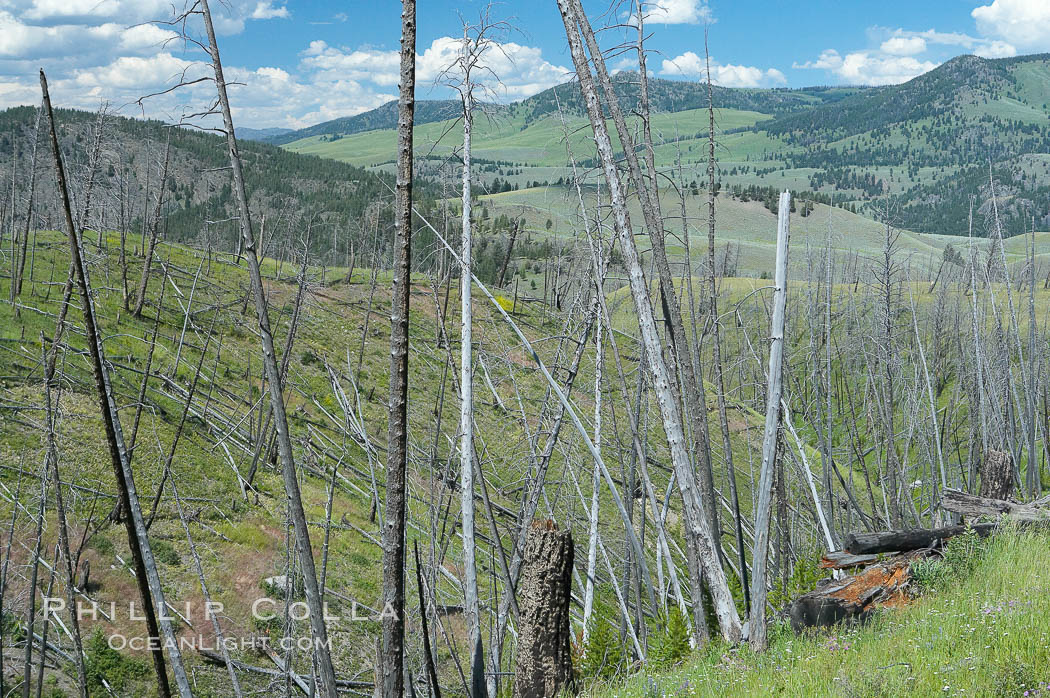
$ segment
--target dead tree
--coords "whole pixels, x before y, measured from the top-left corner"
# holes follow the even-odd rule
[[[695,474],[687,449],[681,410],[672,387],[673,376],[669,370],[658,331],[648,285],[641,263],[628,214],[624,189],[621,183],[611,142],[581,38],[577,5],[570,0],[559,0],[559,6],[574,64],[589,116],[612,205],[614,226],[626,266],[645,351],[653,376],[653,382],[685,513],[686,535],[692,538],[709,587],[723,637],[731,643],[739,642],[741,631],[740,622],[714,540],[715,533],[711,529],[697,490]]]
[[[169,131],[161,173],[160,185],[158,189],[157,200],[144,259],[133,315],[137,318],[141,318],[146,296],[156,243],[166,187],[164,185],[167,176],[170,159],[171,143],[171,131]]]
[[[416,0],[403,0],[399,104],[398,109],[398,161],[395,200],[395,260],[391,324],[391,355],[390,390],[383,539],[383,576],[384,602],[394,609],[394,616],[383,618],[382,675],[383,695],[389,698],[398,698],[404,693],[405,561],[406,473],[408,457],[408,367],[411,264],[413,152],[416,22]],[[426,609],[421,605],[421,611],[425,620]]]
[[[477,577],[474,511],[474,460],[472,366],[472,292],[471,147],[478,74],[489,69],[483,64],[483,57],[495,44],[490,34],[502,25],[490,21],[486,10],[477,26],[464,23],[460,56],[443,74],[460,96],[463,125],[462,172],[462,225],[460,259],[461,295],[460,417],[459,436],[461,511],[463,549],[463,584],[465,613],[468,623],[471,672],[471,695],[476,698],[485,694],[484,662]]]
[[[26,261],[29,235],[32,221],[36,183],[38,145],[39,141],[39,131],[42,109],[38,107],[33,132],[33,145],[31,151],[31,155],[29,179],[29,188],[25,222],[21,238],[20,249],[16,259],[12,259],[12,267],[14,271],[10,288],[10,297],[12,304],[21,292]]]
[[[75,610],[75,585],[85,591],[87,587],[87,560],[84,561],[85,567],[82,584],[76,585],[73,559],[69,542],[68,530],[56,442],[54,411],[52,407],[51,385],[54,378],[53,366],[48,363],[43,334],[41,334],[42,361],[47,370],[44,383],[45,395],[46,440],[47,444],[46,461],[55,491],[56,514],[58,522],[59,547],[64,563],[63,570],[65,574],[67,607],[71,610],[70,617],[70,625],[74,644],[78,684],[82,698],[87,698],[88,694],[82,639],[78,614]]]
[[[633,140],[624,117],[601,51],[579,0],[570,0],[580,29],[622,146],[630,177],[641,205],[644,221],[652,243],[653,260],[658,279],[664,321],[670,331],[671,345],[663,355],[670,374],[669,387],[676,402],[680,391],[683,405],[683,427],[689,426],[690,445],[697,462],[702,507],[713,535],[710,542],[717,557],[721,557],[717,502],[715,497],[703,383],[699,379],[699,363],[695,361],[684,323],[665,246],[665,234],[656,179],[655,164],[648,122],[648,85],[644,67],[644,49],[640,53],[640,94],[647,163],[651,178],[647,181],[639,163]],[[687,537],[687,545],[694,548],[694,539]],[[690,554],[697,555],[697,550],[693,549]]]
[[[1013,459],[1009,452],[995,450],[988,450],[980,468],[980,483],[979,496],[984,498],[1000,500],[1010,499],[1015,487]]]
[[[789,228],[790,194],[784,191],[780,196],[774,295],[767,386],[767,403],[757,506],[755,514],[755,540],[753,549],[750,630],[749,643],[757,650],[764,650],[767,644],[766,623],[767,561],[773,482],[780,419],[785,313],[787,290],[787,262],[789,246]]]
[[[102,343],[102,337],[97,326],[81,235],[74,224],[67,182],[45,75],[41,69],[40,80],[45,111],[50,125],[50,135],[57,181],[68,233],[72,260],[85,322],[85,332],[114,472],[123,508],[129,514],[124,517],[140,594],[146,612],[147,626],[151,636],[159,638],[156,610],[161,609],[160,624],[168,648],[176,684],[183,698],[190,698],[192,694],[170,620],[164,612],[165,604],[161,581],[151,549],[125,445]],[[158,643],[152,653],[160,695],[165,698],[170,695],[162,646]]]
[[[296,543],[303,575],[316,661],[320,674],[320,687],[325,698],[333,698],[338,695],[308,527],[300,492],[278,366],[274,348],[269,316],[252,227],[243,173],[219,51],[208,0],[200,0],[200,10],[203,15],[219,104],[221,110],[229,152],[235,194],[238,205],[241,238],[247,258],[262,346],[264,368],[269,388],[290,518],[294,526]]]

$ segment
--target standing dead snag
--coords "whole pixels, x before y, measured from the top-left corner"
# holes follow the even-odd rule
[[[552,520],[537,520],[531,524],[525,549],[522,579],[519,591],[520,625],[514,693],[515,698],[552,698],[566,691],[575,693],[570,647],[570,616],[569,612],[574,552],[571,531],[559,531]]]
[[[44,107],[48,120],[57,181],[69,238],[73,266],[84,316],[86,337],[113,467],[122,505],[128,515],[124,518],[141,598],[146,612],[147,626],[150,635],[159,639],[156,610],[161,609],[160,624],[169,653],[176,683],[183,698],[192,696],[173,628],[166,614],[164,595],[159,575],[149,543],[110,381],[109,370],[105,359],[101,336],[98,330],[81,237],[74,223],[68,188],[45,74],[41,69],[40,78]],[[166,697],[170,695],[162,646],[158,645],[152,652],[160,696]]]
[[[395,262],[391,323],[391,367],[385,507],[383,533],[383,577],[384,601],[394,609],[393,617],[384,617],[382,646],[383,696],[397,698],[404,692],[404,653],[405,601],[404,578],[405,556],[406,478],[408,452],[408,367],[411,259],[414,97],[415,75],[415,0],[403,0],[398,131],[398,163],[395,198]],[[425,624],[426,610],[421,601],[421,611]]]
[[[980,486],[979,495],[984,498],[1000,500],[1009,499],[1013,492],[1015,485],[1012,455],[1008,452],[989,449],[980,468]]]
[[[205,23],[217,92],[227,138],[235,195],[238,203],[241,238],[245,249],[261,338],[264,368],[269,388],[290,518],[294,524],[296,543],[303,577],[316,662],[320,675],[321,695],[334,698],[338,693],[307,522],[302,502],[283,397],[280,373],[276,358],[254,235],[252,228],[245,184],[215,32],[207,0],[201,0],[199,6]]]
[[[772,316],[767,396],[767,405],[757,506],[755,517],[755,540],[753,549],[750,628],[749,642],[757,650],[765,650],[767,642],[766,627],[767,557],[772,498],[773,477],[780,419],[785,311],[787,291],[787,266],[789,231],[790,193],[785,192],[780,195],[776,256],[774,300]]]

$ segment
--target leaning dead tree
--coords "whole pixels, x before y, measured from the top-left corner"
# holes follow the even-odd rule
[[[653,376],[653,384],[683,504],[687,537],[691,538],[708,585],[722,634],[727,641],[735,643],[740,639],[741,625],[709,522],[703,508],[686,442],[681,410],[672,385],[672,378],[658,332],[647,280],[642,267],[627,209],[625,192],[621,182],[611,141],[581,38],[578,4],[571,0],[559,0],[559,6],[581,90],[583,94],[610,198],[615,232],[620,242],[646,356]]]
[[[72,262],[83,313],[88,347],[111,459],[123,509],[128,514],[124,517],[140,595],[146,612],[147,626],[151,636],[160,639],[161,632],[171,660],[172,670],[180,695],[187,698],[192,695],[173,627],[165,609],[165,597],[156,564],[151,550],[122,431],[100,333],[98,329],[81,233],[74,222],[69,194],[46,77],[41,69],[40,78],[44,107],[49,124],[55,171],[70,246]],[[162,696],[170,695],[162,645],[158,642],[152,652],[159,690]],[[159,611],[160,631],[157,625]]]
[[[256,246],[244,178],[218,46],[208,0],[200,0],[199,7],[205,26],[217,93],[227,141],[235,196],[237,201],[241,239],[247,261],[262,347],[262,360],[268,386],[288,507],[305,588],[315,659],[320,676],[319,687],[325,697],[334,698],[338,693],[309,531],[300,491],[282,388]]]
[[[403,0],[398,125],[398,162],[395,201],[395,228],[394,243],[395,261],[391,323],[391,351],[390,390],[383,539],[383,572],[384,602],[394,610],[394,616],[383,618],[382,675],[383,695],[389,698],[399,698],[404,692],[405,566],[406,472],[408,460],[408,365],[411,270],[414,95],[415,82],[416,0]],[[421,611],[425,622],[426,610],[421,601]]]

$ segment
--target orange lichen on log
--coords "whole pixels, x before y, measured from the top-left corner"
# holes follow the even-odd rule
[[[911,551],[871,565],[857,574],[836,580],[830,579],[822,581],[815,590],[794,600],[788,609],[792,624],[796,630],[806,627],[825,626],[849,620],[862,621],[879,607],[902,607],[910,600],[905,588],[910,580],[910,566],[914,561],[928,555],[927,551]]]

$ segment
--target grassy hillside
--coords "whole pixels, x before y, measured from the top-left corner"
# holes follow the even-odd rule
[[[773,633],[769,650],[760,656],[745,648],[730,650],[716,645],[685,659],[679,666],[622,683],[592,685],[587,695],[623,698],[649,698],[734,695],[875,697],[880,696],[1041,696],[1050,691],[1050,643],[1045,620],[1050,611],[1050,596],[1045,592],[1050,579],[1050,537],[1045,532],[1006,531],[983,545],[975,543],[973,552],[961,552],[961,545],[943,566],[937,588],[904,608],[887,610],[862,628],[840,628],[799,638],[783,625]],[[922,592],[921,584],[913,582],[916,594]]]
[[[1050,56],[1036,55],[992,60],[961,56],[903,85],[857,90],[716,90],[719,178],[724,189],[735,190],[753,185],[819,193],[824,201],[852,206],[871,219],[890,201],[900,226],[920,232],[955,235],[967,235],[970,197],[976,197],[976,235],[988,234],[992,192],[988,182],[990,160],[1006,236],[1032,226],[1028,210],[1035,211],[1037,229],[1050,229],[1050,168],[1045,160],[1050,150]],[[478,119],[474,156],[494,163],[479,163],[479,180],[490,185],[496,178],[520,187],[570,176],[565,142],[585,171],[593,163],[594,153],[587,123],[573,96],[576,88],[567,84],[499,110],[492,119]],[[675,174],[680,161],[687,181],[706,182],[707,100],[702,84],[656,80],[653,125],[658,167]],[[285,148],[382,170],[393,160],[395,135],[389,123],[367,132],[351,132],[337,139],[305,133]],[[417,154],[447,159],[462,140],[454,119],[417,126]],[[637,97],[636,77],[621,73],[615,87],[628,112]],[[557,119],[555,91],[564,110]]]
[[[145,513],[149,513],[197,365],[203,370],[150,534],[169,602],[188,617],[178,625],[181,636],[208,647],[215,637],[203,613],[204,599],[172,490],[177,490],[213,598],[225,604],[224,633],[231,638],[280,637],[286,630],[281,618],[263,623],[251,616],[253,600],[277,593],[262,581],[285,572],[289,563],[284,491],[276,462],[263,453],[258,476],[244,498],[239,484],[249,471],[265,403],[252,306],[245,303],[248,276],[233,256],[161,243],[142,319],[123,308],[119,234],[106,234],[100,249],[89,243],[96,306],[126,437],[130,439],[143,372],[151,366],[132,464]],[[339,675],[370,680],[378,622],[350,619],[352,602],[376,609],[381,555],[374,492],[382,492],[389,351],[389,274],[358,268],[347,282],[347,268],[306,268],[306,298],[290,358],[286,396],[306,512],[318,561],[328,547],[327,579],[332,613],[342,618],[328,623]],[[59,366],[57,437],[72,540],[85,542],[81,559],[90,563],[94,597],[121,609],[113,621],[84,621],[91,660],[120,695],[151,695],[150,666],[142,651],[106,652],[105,637],[140,637],[144,630],[120,605],[137,597],[124,528],[105,520],[115,502],[115,487],[82,334],[75,305]],[[65,236],[41,230],[35,237],[19,304],[0,303],[0,517],[19,542],[12,554],[4,619],[7,637],[18,638],[23,616],[9,607],[25,594],[40,490],[36,481],[44,450],[39,337],[53,338],[68,255]],[[454,432],[459,400],[445,361],[456,348],[439,341],[440,308],[458,306],[455,293],[419,275],[412,293],[410,403],[411,456],[409,538],[418,544],[439,603],[454,609],[463,602],[457,580],[460,551],[455,508],[445,509],[456,495]],[[531,459],[529,439],[550,425],[550,412],[542,408],[547,390],[529,357],[485,301],[476,302],[474,337],[489,385],[479,374],[476,385],[476,440],[500,538],[509,547]],[[578,437],[566,426],[552,458],[543,513],[569,523],[578,513],[572,482],[589,489],[590,474]],[[276,345],[283,356],[298,285],[299,267],[267,258],[263,265]],[[533,302],[515,307],[515,317],[534,339],[579,335],[583,326]],[[228,695],[225,671],[206,662],[191,649],[184,651],[201,695]],[[742,406],[733,408],[739,463],[756,447],[762,418]],[[479,573],[487,579],[495,573],[492,522],[479,516]],[[584,416],[593,410],[593,358],[583,361],[574,400]],[[612,541],[623,525],[607,493],[601,498],[602,528]],[[566,364],[566,344],[549,340],[536,342],[541,356],[551,366]],[[456,684],[455,664],[448,644],[437,646],[444,681]],[[462,642],[462,620],[453,609],[441,617],[451,641]],[[57,540],[57,525],[49,503],[42,547],[51,551]],[[653,458],[666,458],[658,420],[649,426]],[[143,263],[129,248],[127,274],[133,294]],[[629,298],[610,298],[610,311],[630,324]],[[233,652],[240,661],[271,666],[269,660],[248,649]],[[653,483],[662,491],[670,481],[669,469],[652,467]],[[60,693],[71,690],[64,676],[48,671],[48,681]],[[620,411],[618,386],[610,381],[605,405]],[[286,631],[293,639],[308,636],[306,623],[294,620]],[[265,690],[267,678],[242,674],[241,680],[254,690]],[[638,358],[632,343],[623,342],[628,371]],[[8,268],[0,266],[0,295],[8,297]],[[332,495],[330,542],[324,546],[328,497]],[[5,664],[9,686],[19,663],[13,658]],[[671,529],[680,547],[681,528],[673,511]],[[295,656],[297,670],[308,673],[308,657]],[[456,319],[450,316],[446,330],[456,343]],[[750,492],[751,473],[741,477],[742,491]],[[416,610],[408,632],[418,640]],[[496,604],[493,590],[485,591],[485,604]],[[607,453],[621,448],[608,436]],[[148,359],[155,331],[158,346]],[[610,357],[606,375],[616,374]],[[720,471],[719,488],[729,486]]]
[[[792,279],[804,278],[811,253],[823,254],[829,240],[833,251],[843,259],[858,256],[860,268],[865,269],[878,259],[885,247],[886,231],[883,224],[839,207],[816,203],[806,216],[798,209],[791,217],[791,254],[789,261]],[[744,201],[723,192],[716,201],[716,244],[720,258],[729,249],[732,263],[728,274],[754,277],[771,276],[775,257],[776,216],[760,201]],[[573,187],[552,186],[526,189],[481,197],[481,201],[493,217],[502,215],[525,219],[527,228],[537,237],[547,232],[546,220],[550,220],[554,239],[571,240],[579,217],[578,197]],[[950,245],[965,254],[969,239],[894,230],[894,244],[905,265],[916,278],[932,279],[940,265],[946,246]],[[707,238],[707,192],[686,195],[686,208],[689,219],[689,250],[694,272],[706,261]],[[681,233],[680,198],[675,191],[662,190],[661,205],[665,217],[674,217],[667,225],[672,232],[667,241],[668,251],[679,265],[685,262],[685,245]],[[1039,233],[1036,239],[1037,275],[1042,280],[1050,270],[1050,233]],[[1008,239],[1004,247],[1008,264],[1023,264],[1030,235]],[[635,225],[640,226],[643,219],[637,201],[631,201],[631,218]],[[991,242],[985,238],[975,238],[972,243],[977,250],[988,251]],[[642,249],[649,247],[647,237],[639,236],[638,243]]]
[[[167,125],[161,122],[108,115],[104,121],[99,162],[94,177],[92,227],[141,233],[148,229],[156,215],[158,191],[164,191],[160,225],[168,240],[191,243],[200,248],[236,250],[239,232],[229,175],[226,136]],[[333,160],[305,156],[252,140],[241,140],[240,147],[256,231],[262,229],[265,252],[275,258],[302,244],[298,229],[314,227],[310,242],[312,255],[321,262],[345,264],[351,246],[370,249],[376,236],[361,222],[375,215],[385,224],[390,220],[386,200],[394,178]],[[17,173],[18,218],[22,218],[28,193],[35,109],[21,106],[0,112],[0,170]],[[75,199],[82,200],[86,191],[95,136],[96,115],[83,111],[57,110],[56,120]],[[60,220],[46,141],[41,133],[34,215],[34,227]],[[421,205],[435,193],[424,181],[416,187]],[[160,183],[165,151],[171,145],[167,177]],[[383,236],[378,253],[386,248]]]

